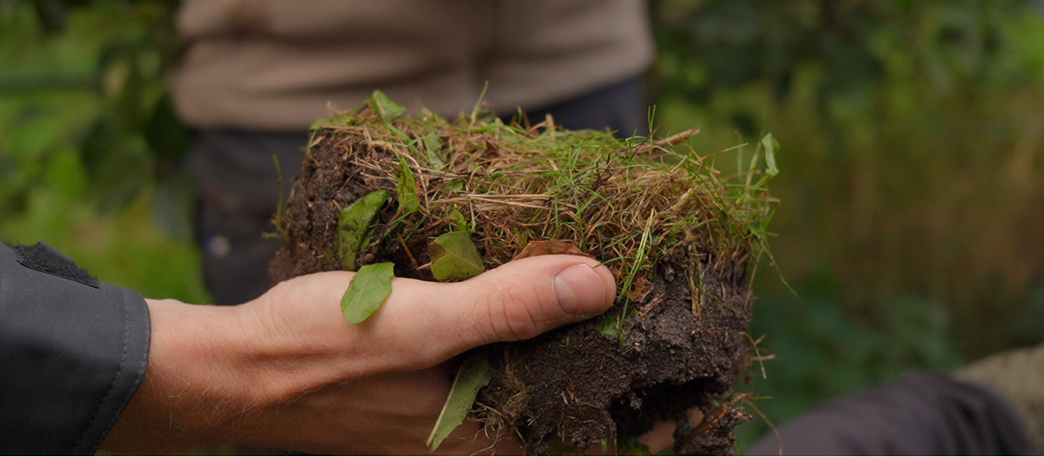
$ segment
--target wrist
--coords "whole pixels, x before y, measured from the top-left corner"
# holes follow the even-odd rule
[[[255,394],[248,384],[249,378],[243,375],[242,355],[251,352],[251,342],[242,325],[244,311],[236,307],[223,307],[190,305],[174,300],[146,300],[152,319],[152,339],[147,371],[141,386],[117,420],[103,444],[103,449],[135,453],[172,453],[195,447],[227,443],[247,405],[256,401]]]
[[[306,393],[330,384],[353,379],[358,374],[351,348],[355,346],[357,337],[344,319],[335,299],[331,300],[307,296],[310,288],[288,281],[276,286],[261,297],[239,307],[237,338],[236,360],[232,361],[238,368],[238,378],[250,384],[253,394],[249,400],[250,406],[261,409],[284,404]],[[290,306],[298,302],[318,302],[335,304],[313,308]],[[322,290],[337,288],[323,284],[308,284]]]

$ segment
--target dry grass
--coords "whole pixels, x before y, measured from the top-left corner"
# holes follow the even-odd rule
[[[432,237],[456,228],[467,228],[490,267],[505,263],[532,240],[566,240],[605,263],[622,282],[621,296],[626,297],[638,279],[660,260],[672,256],[689,259],[694,254],[701,264],[727,275],[745,276],[766,250],[765,231],[773,202],[763,185],[768,179],[760,169],[761,146],[752,158],[749,169],[729,177],[713,168],[714,153],[706,158],[677,146],[699,130],[686,131],[657,142],[646,138],[616,139],[609,132],[561,130],[550,119],[530,127],[506,125],[494,118],[482,118],[477,112],[450,122],[426,111],[412,117],[402,116],[396,105],[386,110],[387,100],[376,97],[359,109],[315,124],[312,144],[329,143],[342,155],[344,168],[354,170],[369,189],[388,189],[402,193],[403,162],[413,176],[421,205],[414,213],[400,206],[394,222],[385,226],[374,244],[416,236],[418,230]],[[699,288],[699,275],[694,275],[693,289]]]

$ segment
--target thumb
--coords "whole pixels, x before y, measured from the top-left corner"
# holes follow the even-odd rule
[[[392,293],[379,312],[363,323],[369,336],[384,340],[380,346],[401,357],[402,368],[420,369],[432,366],[472,348],[491,343],[529,339],[556,327],[600,314],[611,306],[616,296],[615,281],[608,269],[591,258],[566,255],[547,255],[531,257],[510,262],[464,282],[444,284],[405,279],[394,279]]]

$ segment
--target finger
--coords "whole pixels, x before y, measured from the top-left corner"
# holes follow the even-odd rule
[[[403,368],[413,369],[426,368],[474,347],[496,342],[529,339],[553,328],[599,314],[611,306],[616,296],[615,281],[608,269],[592,258],[563,255],[549,255],[532,257],[511,262],[462,283],[443,284],[403,279],[393,280],[393,291],[381,309],[366,324],[370,335],[386,343],[382,349],[399,355]]]
[[[267,332],[257,340],[267,343],[262,351],[269,358],[294,357],[329,361],[319,364],[338,372],[345,378],[371,373],[429,368],[469,349],[494,342],[528,339],[553,328],[598,314],[611,306],[616,294],[615,281],[607,268],[587,256],[547,255],[513,261],[461,283],[436,283],[398,277],[392,281],[392,292],[376,313],[360,324],[349,324],[342,315],[339,304],[353,272],[330,272],[307,275],[283,282],[247,307]]]

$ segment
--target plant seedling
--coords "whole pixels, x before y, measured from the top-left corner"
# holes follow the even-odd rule
[[[485,270],[483,259],[479,254],[468,232],[462,231],[456,231],[444,234],[436,238],[428,247],[430,256],[432,260],[431,269],[433,275],[437,281],[462,280],[476,276]]]
[[[338,236],[337,243],[338,253],[342,260],[342,269],[349,271],[354,271],[358,268],[357,261],[360,250],[363,246],[371,225],[375,217],[388,198],[389,192],[385,190],[376,190],[369,193],[342,211],[338,223]]]

